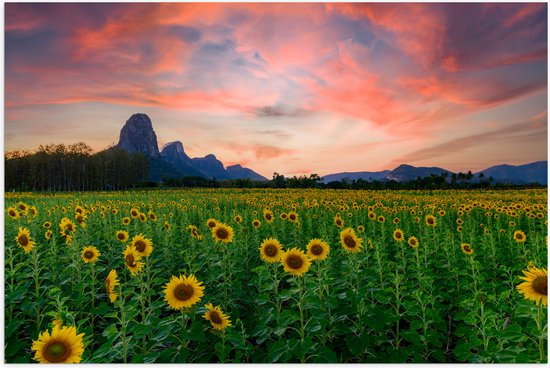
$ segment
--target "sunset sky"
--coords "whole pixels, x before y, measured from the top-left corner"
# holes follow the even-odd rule
[[[295,4],[209,3],[27,4],[5,3],[5,150],[36,149],[40,144],[85,142],[98,151],[118,141],[120,129],[132,113],[143,112],[150,116],[160,145],[179,139],[191,158],[213,153],[226,165],[240,163],[271,179],[274,170],[287,175],[392,169],[402,163],[418,166],[437,166],[456,171],[477,171],[500,163],[521,164],[547,159],[547,3],[408,4],[316,3]]]

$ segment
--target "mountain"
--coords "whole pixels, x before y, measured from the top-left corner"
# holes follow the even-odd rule
[[[547,161],[539,161],[528,164],[515,166],[506,164],[499,165],[490,167],[473,175],[475,176],[479,182],[479,174],[482,173],[487,181],[491,176],[495,182],[515,184],[525,184],[537,182],[544,185],[547,185]]]
[[[215,155],[209,154],[204,157],[196,158],[191,158],[192,165],[208,175],[210,177],[219,180],[231,179],[230,175],[226,171],[222,162],[217,159]]]
[[[327,175],[322,178],[321,182],[326,183],[333,181],[341,181],[342,179],[355,180],[362,179],[368,181],[381,180],[385,179],[390,172],[390,170],[383,170],[385,171],[374,172],[370,172],[366,171],[362,172],[346,172],[331,174]]]
[[[419,177],[428,177],[432,175],[441,175],[442,173],[446,173],[450,176],[453,172],[437,167],[415,167],[410,165],[402,164],[396,168],[391,171],[386,177],[387,180],[394,180],[400,182],[409,181],[414,180]]]
[[[228,166],[226,169],[227,174],[232,178],[236,179],[238,178],[249,179],[255,181],[267,181],[268,179],[258,174],[252,170],[241,166],[240,164],[235,164],[237,165]]]
[[[191,158],[186,154],[181,141],[176,141],[165,144],[159,152],[157,137],[150,118],[146,114],[138,113],[132,115],[121,129],[119,141],[115,147],[131,153],[141,153],[149,159],[150,174],[148,180],[159,181],[162,177],[175,178],[186,176],[197,176],[209,179],[223,180],[245,178],[256,180],[267,180],[252,170],[238,165],[231,166],[226,170],[223,163],[216,158],[213,154],[209,154],[204,157],[196,158]],[[239,170],[233,166],[239,166]]]
[[[209,177],[209,175],[193,166],[191,158],[185,153],[182,142],[178,141],[174,141],[176,142],[171,142],[164,145],[160,153],[162,159],[176,168],[179,174],[181,174],[177,176],[190,176]]]
[[[133,114],[126,122],[122,129],[121,129],[119,141],[116,147],[123,149],[130,153],[141,153],[148,157],[156,158],[160,157],[157,141],[157,137],[153,129],[151,119],[145,114],[139,113],[137,114]]]
[[[547,161],[539,161],[528,164],[516,166],[504,164],[491,167],[474,174],[470,182],[480,182],[479,174],[483,172],[484,180],[488,180],[493,177],[492,183],[517,184],[524,184],[537,183],[547,185]],[[403,164],[390,171],[386,170],[377,172],[347,172],[331,174],[324,176],[322,182],[327,183],[333,181],[340,181],[345,178],[352,180],[362,179],[368,181],[380,180],[378,181],[393,180],[400,182],[411,181],[419,177],[428,177],[432,175],[443,175],[447,174],[447,181],[450,182],[452,178],[453,172],[437,167],[416,167],[409,165]]]

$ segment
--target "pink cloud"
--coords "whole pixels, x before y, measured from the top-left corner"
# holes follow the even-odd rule
[[[547,88],[545,69],[541,69],[547,54],[546,38],[541,35],[547,24],[539,19],[547,4],[430,4],[426,3],[376,4],[300,4],[143,3],[137,4],[98,5],[98,14],[84,11],[83,5],[52,5],[49,14],[29,5],[10,4],[6,6],[7,61],[6,72],[6,114],[13,107],[40,105],[64,105],[97,101],[109,104],[157,107],[168,110],[219,112],[245,119],[273,123],[283,120],[299,124],[312,114],[323,113],[340,122],[350,118],[388,136],[425,142],[433,126],[451,124],[446,120],[515,102]],[[246,160],[273,160],[294,155],[296,151],[267,144],[253,144],[232,150]],[[58,50],[40,50],[40,57],[32,57],[16,46],[22,34],[30,46],[49,40]],[[194,31],[192,36],[174,32],[175,26]]]

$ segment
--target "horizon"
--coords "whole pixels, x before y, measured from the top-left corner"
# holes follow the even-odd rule
[[[289,4],[219,3],[149,3],[87,4],[5,3],[5,151],[34,150],[41,144],[86,142],[96,152],[118,141],[120,129],[133,113],[144,112],[151,118],[159,147],[179,139],[190,157],[200,157],[213,153],[227,167],[238,163],[270,179],[274,171],[286,176],[391,170],[402,164],[474,173],[499,164],[521,165],[547,159],[547,3],[477,3],[471,4],[419,3],[307,3]]]

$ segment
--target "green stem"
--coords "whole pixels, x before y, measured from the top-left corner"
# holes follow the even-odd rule
[[[399,348],[400,340],[400,329],[399,325],[400,317],[400,300],[399,279],[398,270],[396,267],[395,282],[395,289],[396,305],[395,307],[396,313],[398,317],[396,324],[396,350],[400,349]]]
[[[277,317],[279,317],[282,307],[282,302],[279,297],[279,291],[278,293],[279,285],[279,281],[277,277],[277,269],[278,263],[273,263],[275,264],[271,264],[274,282],[274,290],[277,312]]]
[[[91,286],[91,309],[90,313],[91,319],[91,329],[93,335],[94,327],[94,321],[95,315],[94,311],[95,299],[95,272],[94,263],[92,263],[91,266],[91,279],[92,277]]]
[[[545,336],[544,332],[543,319],[543,305],[541,301],[538,306],[538,311],[536,319],[536,323],[538,328],[539,334],[539,338],[538,342],[540,355],[540,361],[538,362],[544,362],[545,350],[544,338]]]
[[[188,319],[189,319],[184,309],[181,310],[182,318],[182,331],[186,332],[185,333],[186,338],[187,338],[187,327]],[[182,342],[183,347],[186,348],[187,348],[189,339],[187,339],[186,340]]]
[[[40,332],[40,327],[41,311],[39,303],[40,295],[40,273],[38,261],[38,251],[35,247],[32,252],[33,252],[33,271],[35,287],[35,301],[36,305],[35,309],[36,315],[36,322],[37,334],[41,333]]]
[[[122,289],[122,285],[120,285],[119,288],[120,297],[119,302],[120,313],[121,333],[123,349],[123,361],[126,365],[127,361],[128,343],[126,334],[127,324],[125,311],[124,306],[124,295]]]
[[[225,348],[226,334],[224,329],[221,334],[222,340],[222,353],[220,357],[221,362],[224,363],[225,363],[226,359]]]
[[[140,273],[140,292],[141,312],[141,318],[142,316],[141,322],[144,326],[146,321],[145,307],[146,299],[144,293],[144,278],[143,273]],[[146,336],[143,336],[142,343],[142,351],[144,355],[146,351]]]
[[[304,311],[304,307],[305,285],[305,273],[304,275],[300,277],[300,298],[299,302],[300,324],[300,335],[302,346],[303,346],[305,335]],[[302,351],[303,355],[300,359],[301,363],[305,363],[305,358],[306,352]]]

